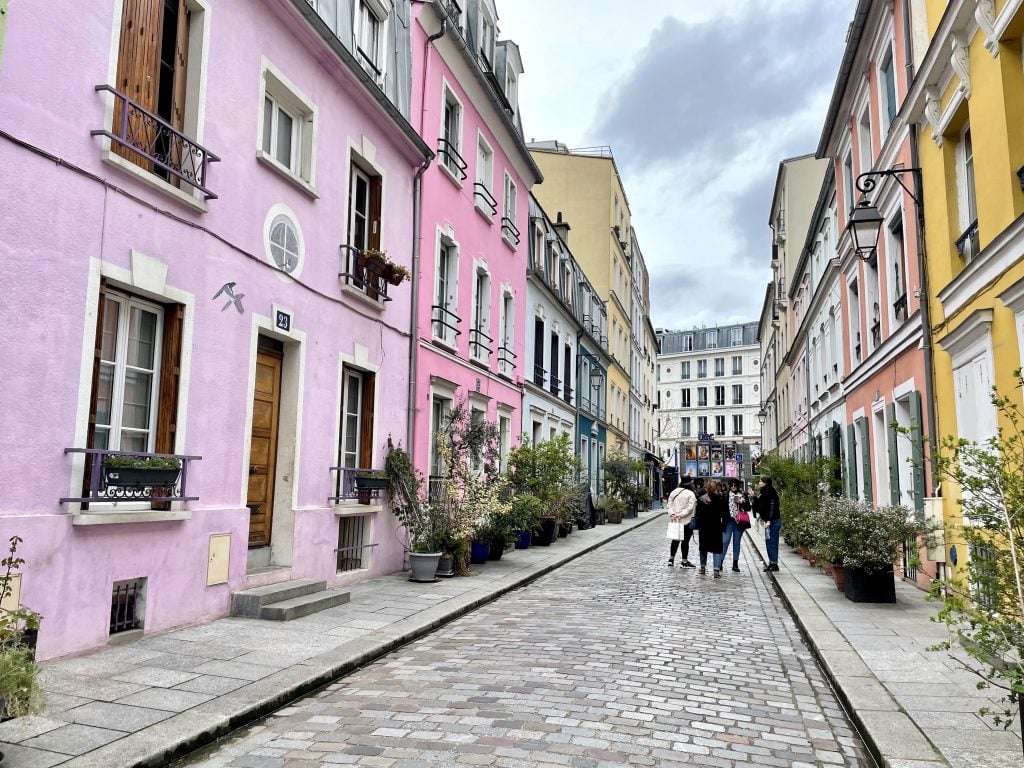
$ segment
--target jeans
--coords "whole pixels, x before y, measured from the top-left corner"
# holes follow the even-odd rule
[[[740,548],[742,539],[743,531],[734,520],[730,519],[727,525],[726,531],[723,534],[723,540],[722,555],[715,555],[715,570],[721,570],[729,550],[730,541],[732,542],[733,554],[733,558],[734,562],[738,562],[740,554]]]
[[[707,562],[708,552],[704,550],[700,550],[699,554],[700,560],[700,568],[706,569]],[[718,556],[713,554],[713,562],[717,560]]]
[[[767,554],[770,564],[778,564],[780,534],[782,519],[775,519],[768,524],[765,530]]]

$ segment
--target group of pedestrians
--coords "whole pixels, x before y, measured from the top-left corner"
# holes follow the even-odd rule
[[[684,475],[679,486],[669,495],[668,504],[669,520],[667,534],[670,544],[669,566],[674,567],[677,551],[681,554],[680,567],[697,568],[689,559],[689,549],[694,532],[698,535],[699,563],[700,574],[706,574],[708,555],[712,555],[713,578],[720,578],[731,546],[732,554],[732,572],[739,572],[740,548],[744,531],[750,528],[754,515],[764,523],[769,562],[764,571],[778,571],[778,544],[781,525],[779,498],[770,478],[760,477],[756,494],[752,488],[744,492],[738,480],[723,481],[713,480],[704,483]]]

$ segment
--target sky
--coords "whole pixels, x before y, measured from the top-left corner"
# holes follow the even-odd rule
[[[519,89],[526,140],[557,139],[572,148],[611,145],[623,180],[639,243],[651,276],[651,319],[656,328],[680,329],[757,320],[771,275],[769,213],[780,160],[816,152],[856,0],[592,0],[498,0],[500,37],[518,42],[526,70]]]

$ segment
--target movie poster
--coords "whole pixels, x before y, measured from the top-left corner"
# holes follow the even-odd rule
[[[735,443],[730,443],[725,446],[725,459],[728,461],[736,458],[736,447]]]
[[[698,462],[695,460],[689,460],[685,462],[685,474],[695,478],[698,474]]]
[[[685,444],[685,461],[696,461],[697,457],[697,449],[695,444]]]
[[[706,444],[699,444],[697,447],[697,456],[698,460],[707,460],[709,457],[709,446]]]
[[[739,477],[737,462],[733,460],[726,460],[725,465],[725,470],[726,476],[731,477]]]
[[[698,462],[698,473],[697,473],[699,477],[706,477],[710,476],[710,462],[708,461],[702,460]]]
[[[723,474],[723,461],[714,459],[711,462],[711,475],[714,477],[721,477]]]
[[[723,459],[723,451],[722,447],[716,445],[711,448],[710,457],[712,461],[718,461],[720,464]]]

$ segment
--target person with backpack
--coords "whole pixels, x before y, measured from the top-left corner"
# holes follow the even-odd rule
[[[779,496],[773,485],[772,478],[762,476],[759,481],[759,493],[754,503],[756,512],[759,518],[765,525],[765,532],[768,563],[763,570],[766,572],[779,571],[778,563],[779,543],[782,522],[781,517]]]
[[[745,497],[740,490],[741,486],[738,480],[729,481],[728,506],[729,517],[723,537],[723,549],[716,566],[719,571],[723,569],[725,557],[728,553],[731,541],[733,554],[732,572],[740,572],[739,561],[743,531],[751,527],[750,514],[750,506]]]
[[[667,536],[670,542],[670,557],[668,563],[669,567],[673,567],[676,553],[682,543],[680,567],[687,568],[695,567],[688,559],[689,547],[693,532],[691,525],[696,506],[696,496],[693,489],[693,479],[688,475],[681,478],[679,487],[673,490],[669,496],[667,505],[669,517]]]
[[[708,554],[713,555],[714,577],[718,579],[721,575],[720,566],[720,559],[723,543],[723,534],[729,519],[727,499],[719,493],[717,481],[708,481],[703,492],[698,496],[695,514],[699,536],[700,574],[705,575]]]

